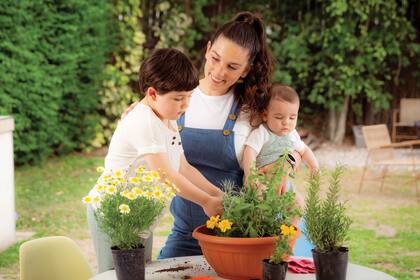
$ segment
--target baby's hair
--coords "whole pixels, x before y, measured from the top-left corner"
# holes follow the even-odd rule
[[[178,50],[169,48],[156,49],[150,56],[141,63],[139,74],[139,81],[140,93],[144,94],[149,87],[155,88],[159,94],[165,94],[172,91],[190,91],[197,87],[199,82],[199,75],[197,70],[188,57]]]
[[[269,100],[274,99],[280,100],[295,104],[299,104],[299,97],[297,93],[292,87],[282,84],[275,84],[270,88]]]

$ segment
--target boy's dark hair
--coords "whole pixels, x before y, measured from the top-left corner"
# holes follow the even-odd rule
[[[300,100],[299,101],[299,96],[295,90],[291,87],[283,84],[274,84],[271,88],[269,95],[269,100],[274,99],[285,101],[290,103],[299,104]]]
[[[139,82],[140,94],[144,94],[149,87],[155,88],[159,94],[165,94],[172,91],[190,91],[197,87],[199,82],[199,75],[196,68],[185,54],[175,49],[167,48],[155,50],[150,56],[141,63],[139,74]]]

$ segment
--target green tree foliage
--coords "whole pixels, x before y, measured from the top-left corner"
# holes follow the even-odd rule
[[[97,120],[96,110],[98,101],[97,94],[99,88],[107,50],[111,45],[108,39],[108,4],[105,0],[85,1],[81,0],[65,1],[55,1],[31,0],[13,1],[5,0],[0,3],[2,14],[0,18],[0,81],[0,114],[9,114],[14,116],[16,123],[14,136],[15,160],[18,164],[43,159],[55,152],[60,153],[83,147],[93,135],[93,125]]]
[[[344,135],[349,100],[366,100],[371,103],[376,111],[389,108],[390,94],[385,86],[387,81],[398,85],[399,75],[402,67],[408,66],[415,54],[419,52],[419,44],[415,43],[416,36],[415,29],[406,17],[408,1],[387,1],[383,0],[365,1],[355,1],[336,0],[327,2],[313,1],[307,1],[293,7],[291,1],[286,1],[270,10],[277,14],[282,16],[271,23],[271,36],[274,52],[279,62],[274,80],[290,83],[299,89],[300,93],[311,103],[330,110],[329,119],[329,138],[336,142],[341,142]],[[352,102],[356,106],[360,106],[360,102]]]
[[[102,88],[99,93],[99,113],[101,116],[100,121],[96,123],[95,128],[96,133],[95,137],[90,144],[94,147],[99,147],[109,142],[116,127],[118,119],[130,103],[139,99],[138,88],[138,74],[140,62],[144,55],[144,51],[145,35],[141,32],[140,19],[142,15],[139,0],[123,0],[114,2],[112,10],[112,20],[115,30],[114,47],[107,62],[105,69],[105,77],[102,83]]]
[[[191,46],[194,39],[194,32],[189,28],[193,19],[183,12],[183,6],[178,3],[172,3],[168,1],[130,0],[113,1],[113,22],[116,28],[117,40],[105,70],[105,78],[102,85],[102,89],[99,93],[100,99],[100,110],[101,120],[95,125],[96,137],[89,143],[94,147],[99,147],[109,143],[121,115],[129,104],[140,99],[143,93],[138,92],[138,73],[141,61],[151,49],[173,47],[188,53],[187,46]]]

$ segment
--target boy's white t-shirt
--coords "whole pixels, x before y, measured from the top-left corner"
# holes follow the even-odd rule
[[[209,96],[202,92],[199,87],[196,87],[191,95],[189,107],[187,109],[185,115],[185,121],[184,125],[191,128],[206,129],[215,129],[222,130],[226,121],[228,118],[234,99],[234,95],[232,90],[221,96]],[[237,118],[233,129],[234,135],[234,143],[236,155],[240,166],[242,166],[242,156],[245,142],[251,132],[252,128],[249,122],[249,115],[245,113],[240,112]]]
[[[112,137],[107,156],[105,159],[105,170],[126,168],[131,164],[135,168],[140,165],[148,166],[144,159],[144,154],[167,153],[171,166],[174,170],[179,171],[180,163],[180,157],[183,152],[180,135],[177,129],[176,121],[169,121],[173,129],[169,129],[155,114],[149,106],[139,103],[125,118],[120,121]]]
[[[111,141],[105,161],[105,169],[104,173],[110,170],[122,169],[126,169],[131,165],[131,170],[136,170],[139,165],[147,167],[147,163],[144,159],[144,155],[158,153],[166,153],[169,159],[170,165],[174,170],[179,171],[180,165],[180,159],[183,152],[180,135],[177,129],[176,121],[170,121],[173,130],[168,128],[155,114],[149,106],[139,103],[135,107],[129,114],[120,121],[112,137]],[[92,188],[91,195],[95,195],[96,191]]]

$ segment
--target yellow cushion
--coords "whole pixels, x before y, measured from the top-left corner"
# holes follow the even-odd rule
[[[74,241],[69,238],[62,236],[52,236],[28,241],[22,244],[20,248],[20,280],[27,280],[85,280],[91,278],[93,274],[91,269],[86,259],[80,249]]]

